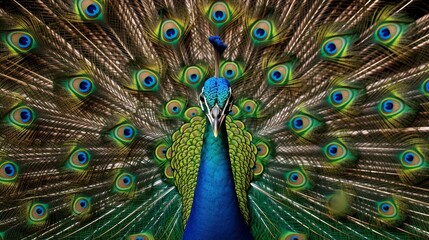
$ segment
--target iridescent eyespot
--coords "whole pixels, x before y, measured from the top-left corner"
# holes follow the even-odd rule
[[[182,74],[181,81],[183,83],[186,85],[196,88],[198,87],[201,82],[205,79],[206,75],[206,70],[199,66],[188,66],[190,67],[186,67]]]
[[[95,87],[92,80],[86,77],[78,77],[71,79],[68,83],[68,87],[73,95],[79,98],[84,98],[90,95],[95,89]]]
[[[242,68],[240,65],[235,62],[230,61],[226,61],[222,63],[220,67],[220,73],[222,77],[223,77],[231,82],[232,82],[241,78],[243,73]]]
[[[352,163],[357,160],[357,154],[349,149],[341,139],[339,139],[325,145],[323,148],[323,153],[329,162],[330,164],[337,165],[343,165]]]
[[[300,114],[295,115],[290,121],[292,129],[293,130],[296,132],[304,132],[312,127],[313,123],[313,119],[310,117],[306,115]]]
[[[307,239],[306,235],[294,232],[289,232],[282,234],[282,236],[278,239],[281,240],[305,240]]]
[[[117,176],[115,182],[115,190],[119,192],[129,192],[134,186],[135,177],[132,175],[128,173],[122,173]]]
[[[91,159],[91,155],[90,154],[86,149],[81,148],[74,150],[69,156],[67,166],[74,170],[82,170],[87,168],[89,164]]]
[[[209,19],[219,27],[221,26],[230,20],[231,16],[231,13],[227,4],[223,2],[216,2],[211,5],[211,6],[208,13],[209,17]]]
[[[265,158],[269,155],[270,149],[268,145],[266,143],[262,142],[258,142],[256,145],[257,150],[257,154],[258,158],[264,159]]]
[[[383,44],[388,45],[392,45],[396,43],[400,40],[401,37],[400,37],[403,32],[405,28],[403,24],[395,23],[385,23],[378,26],[374,34],[374,36],[375,40]]]
[[[134,78],[135,82],[137,86],[137,90],[142,91],[157,91],[159,87],[159,78],[158,74],[152,71],[147,69],[143,69],[135,73]]]
[[[355,92],[350,89],[346,88],[336,88],[332,90],[329,96],[329,103],[334,107],[338,109],[341,109],[345,107],[351,103],[355,95]]]
[[[149,232],[142,232],[144,233],[135,234],[128,236],[128,240],[155,240],[155,239],[151,233]]]
[[[29,208],[29,212],[28,213],[30,220],[34,223],[38,223],[42,222],[47,219],[48,213],[48,209],[46,204],[37,203],[33,203]]]
[[[381,112],[384,116],[392,116],[396,115],[401,112],[404,108],[404,105],[402,101],[396,98],[386,98],[382,100],[379,105],[379,108]]]
[[[171,100],[165,104],[164,111],[164,115],[167,117],[178,117],[182,116],[183,112],[184,112],[185,104],[183,101],[175,99],[176,100]]]
[[[390,201],[384,201],[377,203],[377,207],[379,215],[386,218],[392,218],[396,216],[397,214],[397,208],[395,204],[394,204]]]
[[[89,212],[91,208],[91,199],[87,197],[75,197],[74,201],[73,199],[72,207],[73,213],[76,215],[81,215]]]
[[[420,166],[424,163],[424,158],[420,152],[413,150],[407,150],[403,152],[400,157],[401,163],[404,168],[407,168],[411,169],[416,168]]]
[[[98,20],[102,18],[103,9],[101,4],[98,1],[94,0],[79,0],[77,3],[77,8],[83,20]]]
[[[233,105],[230,112],[229,111],[229,115],[235,119],[237,119],[240,115],[241,111],[239,107],[237,105]]]
[[[136,129],[130,124],[125,123],[125,124],[118,125],[118,126],[113,129],[113,138],[123,144],[127,144],[131,143],[134,139],[137,133]]]
[[[34,111],[30,108],[25,106],[20,106],[15,108],[9,113],[8,118],[9,121],[12,125],[20,127],[28,127],[33,123],[35,119],[35,115]]]
[[[155,150],[155,156],[158,161],[165,162],[167,159],[167,151],[170,146],[165,143],[162,143],[158,145]]]
[[[343,57],[348,54],[347,53],[348,46],[351,40],[347,37],[338,36],[340,37],[336,37],[328,38],[322,45],[322,56],[330,58],[336,58]]]
[[[264,20],[260,20],[256,22],[255,22],[251,28],[250,32],[253,42],[258,43],[263,43],[269,41],[273,36],[273,29],[272,24],[270,21]]]
[[[259,176],[263,173],[264,169],[264,165],[260,162],[262,161],[257,160],[259,161],[256,161],[254,167],[253,166],[253,171],[255,176]]]
[[[338,143],[331,143],[326,146],[326,154],[328,157],[328,159],[334,161],[345,156],[347,153],[347,149],[342,145]]]
[[[295,190],[300,190],[308,187],[309,186],[308,182],[307,177],[301,170],[295,170],[285,173],[286,183],[290,189]]]
[[[12,182],[16,180],[18,175],[18,169],[17,165],[13,162],[9,161],[4,161],[0,163],[0,183],[8,183]]]
[[[166,165],[165,163],[164,170],[164,175],[169,179],[173,179],[174,175],[173,174],[173,170],[170,164],[168,162]]]
[[[201,108],[197,107],[191,107],[187,109],[184,114],[185,120],[189,121],[194,117],[198,116],[202,116],[202,112]]]
[[[182,26],[179,25],[179,23],[173,20],[167,20],[161,23],[160,29],[159,36],[160,34],[160,39],[168,43],[173,44],[177,43],[180,39],[182,34]]]
[[[240,101],[241,112],[243,116],[247,117],[251,117],[256,115],[258,109],[258,105],[255,101],[248,99],[246,100],[244,100]]]
[[[33,38],[29,33],[22,31],[13,31],[15,32],[11,32],[8,34],[6,39],[9,46],[14,50],[21,53],[24,53],[29,51],[34,47],[35,43]]]
[[[290,70],[290,66],[287,64],[278,64],[280,65],[273,66],[268,72],[267,76],[268,84],[274,86],[283,86],[287,84],[292,77],[292,74]]]

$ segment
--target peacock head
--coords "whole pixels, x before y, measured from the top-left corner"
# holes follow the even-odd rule
[[[220,126],[222,125],[226,116],[230,111],[232,107],[233,98],[231,88],[228,80],[224,78],[215,77],[211,77],[205,82],[200,95],[200,105],[207,117],[212,127],[214,136],[217,137]]]

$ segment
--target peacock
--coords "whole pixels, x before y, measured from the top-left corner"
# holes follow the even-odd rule
[[[0,239],[117,239],[140,240],[280,239],[285,240],[328,239],[429,239],[429,5],[428,1],[410,0],[220,0],[2,0],[0,8]]]

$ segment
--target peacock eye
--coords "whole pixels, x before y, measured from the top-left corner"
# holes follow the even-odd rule
[[[171,156],[167,156],[172,153],[170,152],[168,155],[168,150],[170,146],[165,143],[162,143],[158,145],[155,150],[155,156],[157,160],[161,162],[165,162]]]
[[[306,235],[300,233],[292,232],[287,232],[283,234],[282,234],[280,238],[278,239],[281,240],[305,240],[307,239]]]
[[[165,104],[164,111],[164,115],[167,117],[181,117],[184,111],[185,105],[185,104],[183,101],[174,99],[176,100],[171,100]]]
[[[377,27],[377,28],[375,32],[375,39],[379,42],[383,44],[390,45],[394,44],[396,41],[400,39],[400,35],[403,30],[404,30],[401,24],[395,23],[384,23]]]
[[[248,99],[240,102],[241,109],[241,113],[245,116],[249,117],[254,116],[257,112],[258,105],[255,101]]]
[[[402,101],[396,98],[386,98],[381,101],[380,104],[381,113],[385,116],[393,116],[398,114],[404,109],[404,105]]]
[[[29,214],[30,220],[34,222],[34,223],[38,223],[42,222],[47,219],[48,213],[47,206],[46,204],[36,203],[31,206],[30,207]]]
[[[291,75],[290,66],[286,64],[281,64],[273,67],[269,70],[267,75],[268,83],[269,84],[275,86],[281,86],[286,85],[291,78]]]
[[[88,96],[94,91],[95,87],[92,80],[86,77],[78,77],[71,79],[69,82],[68,87],[73,95],[79,98],[84,98]]]
[[[16,180],[18,175],[18,168],[16,164],[10,161],[5,161],[0,164],[0,183],[6,183],[11,182]]]
[[[311,117],[304,115],[299,114],[292,118],[291,121],[293,130],[297,132],[305,132],[305,131],[310,129],[313,123],[313,119]]]
[[[186,67],[182,74],[181,78],[181,82],[191,87],[196,88],[200,85],[201,82],[205,79],[206,75],[206,70],[199,66],[188,66],[190,67]]]
[[[258,142],[256,145],[257,150],[257,154],[258,158],[264,158],[268,156],[270,150],[267,144],[263,142]]]
[[[238,64],[235,62],[227,61],[222,63],[220,68],[221,76],[232,82],[241,78],[242,74],[243,74],[242,69],[242,67]]]
[[[87,20],[96,20],[101,19],[102,15],[102,6],[98,1],[94,0],[80,0],[78,3],[78,11],[80,14],[82,19]]]
[[[132,240],[155,240],[155,239],[152,234],[148,232],[143,232],[145,233],[134,234],[129,236],[127,239]]]
[[[21,31],[16,31],[9,33],[6,40],[7,40],[8,45],[14,50],[18,52],[23,53],[30,51],[34,46],[34,41],[32,36],[28,33]]]
[[[179,24],[179,23],[173,20],[166,20],[161,24],[160,33],[161,40],[168,43],[173,44],[177,43],[180,38],[181,38],[182,32],[182,28]]]
[[[159,78],[158,74],[152,71],[147,69],[142,69],[144,70],[141,70],[136,73],[134,78],[137,86],[138,91],[157,91],[159,86]]]
[[[215,3],[211,5],[209,12],[209,19],[214,23],[219,26],[223,25],[224,24],[229,21],[231,17],[231,13],[227,4],[223,2],[215,2]]]
[[[251,28],[251,36],[252,40],[256,43],[263,43],[268,41],[272,38],[273,34],[272,22],[265,20],[260,20],[253,24],[253,26]]]
[[[119,175],[118,175],[115,181],[115,189],[119,192],[128,192],[132,189],[134,185],[134,181],[135,177],[132,175],[128,173],[123,173]]]
[[[91,158],[91,156],[87,150],[81,148],[75,150],[70,154],[68,162],[68,166],[75,170],[79,170],[86,169],[88,166],[90,162]]]
[[[377,204],[378,208],[378,212],[380,216],[388,218],[392,218],[396,216],[397,214],[397,208],[395,204],[394,204],[390,201],[382,201]]]
[[[343,157],[347,154],[347,150],[345,147],[338,143],[330,143],[326,148],[326,156],[328,156],[328,159],[333,161]]]
[[[403,166],[403,167],[408,168],[416,168],[422,165],[423,163],[423,157],[419,152],[412,150],[406,150],[401,154],[401,158],[400,159]]]
[[[24,106],[19,106],[11,111],[8,116],[9,121],[15,126],[22,127],[29,127],[33,122],[35,118],[35,116],[34,112],[31,108]]]
[[[190,108],[189,108],[185,111],[184,116],[185,116],[185,120],[189,121],[189,120],[193,118],[193,117],[200,116],[202,115],[202,111],[201,108],[197,107],[192,107]]]
[[[112,134],[113,139],[117,141],[117,143],[122,144],[127,144],[131,143],[134,139],[137,133],[136,129],[130,124],[125,123],[115,127],[113,130],[113,136]]]
[[[292,170],[294,171],[287,172],[285,175],[286,178],[286,182],[289,188],[293,190],[300,190],[304,188],[307,184],[307,176],[300,170]]]
[[[329,99],[332,106],[338,109],[343,108],[351,102],[355,95],[353,91],[349,89],[345,88],[337,88],[333,90],[332,90],[330,94],[330,99]]]
[[[341,37],[335,37],[329,38],[323,43],[322,48],[322,56],[330,58],[337,58],[345,56],[347,53],[347,51],[350,40],[349,38],[340,36]]]
[[[264,165],[262,164],[260,160],[257,160],[255,163],[254,167],[253,168],[253,172],[255,176],[259,176],[263,173],[264,169]]]
[[[75,197],[72,207],[73,207],[73,213],[76,215],[81,215],[89,212],[91,207],[91,205],[90,198],[84,197]]]
[[[241,110],[240,109],[237,105],[233,105],[230,112],[229,111],[229,115],[235,119],[237,119],[240,115]]]

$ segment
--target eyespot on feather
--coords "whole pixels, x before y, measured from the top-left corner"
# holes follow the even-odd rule
[[[226,23],[230,21],[231,17],[231,12],[228,5],[224,2],[214,2],[210,7],[208,12],[208,16],[211,22],[212,21],[216,26],[220,27],[224,25]]]
[[[76,3],[77,12],[79,13],[81,19],[86,21],[101,20],[103,17],[103,10],[104,12],[103,6],[99,1],[93,0],[77,0]]]
[[[132,175],[128,173],[122,173],[118,175],[115,180],[115,185],[114,189],[118,192],[121,193],[125,193],[129,192],[134,188],[135,182],[135,177]]]
[[[403,168],[410,169],[414,169],[419,167],[423,165],[424,161],[424,158],[420,152],[412,149],[409,149],[405,151],[400,155],[400,160],[403,167]]]
[[[28,216],[30,221],[30,223],[39,223],[43,222],[47,219],[48,215],[48,206],[47,204],[37,203],[33,203],[29,208]]]
[[[170,44],[177,44],[180,39],[181,39],[183,32],[183,28],[177,21],[173,20],[166,20],[161,23],[161,24],[159,28],[159,38],[164,42]]]
[[[117,126],[112,130],[112,134],[111,135],[113,139],[122,144],[130,144],[134,139],[137,134],[137,131],[133,125],[126,123],[124,123]]]
[[[7,184],[16,181],[18,176],[19,171],[18,166],[14,162],[6,160],[7,161],[4,161],[0,162],[0,183],[5,184]]]
[[[68,166],[72,168],[70,169],[77,170],[83,170],[87,168],[88,167],[91,160],[91,155],[86,149],[80,148],[75,150],[69,155],[68,162]]]
[[[386,218],[392,218],[396,217],[398,213],[397,208],[397,207],[393,202],[389,201],[384,201],[377,203],[377,207],[379,215]]]
[[[86,77],[76,77],[69,80],[68,84],[68,88],[73,95],[77,97],[82,99],[87,97],[95,90],[95,86],[92,80]]]
[[[144,69],[135,73],[134,80],[137,87],[137,90],[142,91],[157,91],[159,88],[159,77],[157,73],[148,69]]]
[[[8,116],[9,123],[17,127],[28,127],[34,122],[35,118],[35,112],[30,108],[26,106],[19,106],[11,110]]]
[[[321,55],[326,58],[331,58],[331,59],[344,57],[348,54],[348,50],[351,40],[351,38],[347,36],[335,36],[333,37],[328,38],[322,43]]]
[[[272,39],[273,35],[273,27],[271,22],[266,20],[259,20],[254,23],[251,28],[250,31],[251,38],[253,42],[258,44],[262,43],[266,43],[270,41]]]
[[[12,50],[19,53],[24,53],[28,52],[34,48],[35,46],[35,42],[32,36],[28,33],[24,31],[13,31],[8,34],[6,38],[6,41],[8,45],[11,49]]]
[[[235,62],[230,61],[226,61],[222,63],[220,67],[220,71],[221,77],[223,77],[228,80],[228,81],[233,82],[241,78],[243,73],[242,67],[237,63]]]
[[[131,240],[155,240],[155,239],[151,233],[149,232],[145,232],[141,233],[135,234],[128,236],[128,238],[126,239]]]
[[[166,103],[164,107],[164,116],[169,117],[182,117],[183,111],[184,113],[185,104],[182,100],[174,99]]]
[[[76,215],[81,215],[89,212],[91,208],[91,199],[87,197],[75,197],[73,201],[72,206],[73,214]]]
[[[274,86],[283,86],[288,84],[292,77],[291,69],[290,64],[279,64],[270,68],[267,74],[267,80],[269,85]]]

